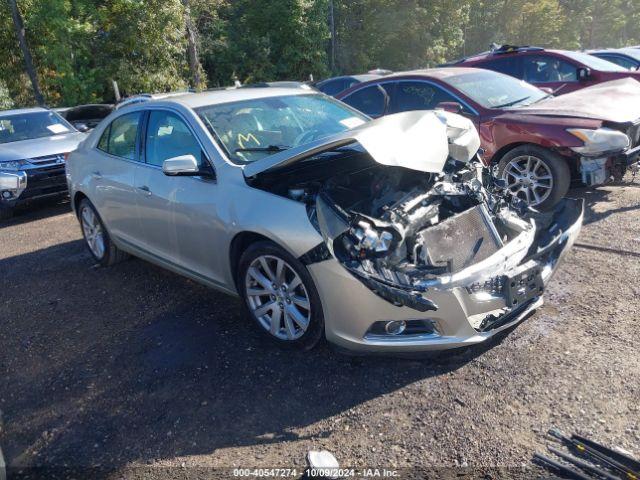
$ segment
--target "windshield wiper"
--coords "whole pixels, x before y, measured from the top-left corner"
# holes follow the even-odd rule
[[[525,105],[526,106],[533,105],[538,103],[549,98],[555,96],[552,94],[548,94],[544,96]]]
[[[513,106],[530,98],[530,96],[526,96],[517,100],[493,107],[494,108],[503,108]]]
[[[270,145],[262,147],[256,147],[238,148],[234,150],[235,153],[242,152],[279,152],[284,151],[292,147],[287,146],[276,145]]]

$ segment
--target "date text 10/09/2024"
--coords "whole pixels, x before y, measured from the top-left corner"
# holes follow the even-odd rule
[[[329,468],[325,469],[319,468],[308,468],[304,469],[286,468],[273,468],[241,469],[233,469],[233,477],[265,477],[298,478],[303,475],[303,478],[393,478],[399,475],[396,470],[381,468],[367,468],[361,469],[339,468]]]

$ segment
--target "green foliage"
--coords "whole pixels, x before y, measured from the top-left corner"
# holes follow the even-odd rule
[[[208,86],[228,86],[237,78],[244,83],[284,79],[305,80],[311,74],[317,79],[332,73],[358,73],[377,67],[401,70],[427,67],[460,56],[486,50],[491,42],[575,49],[640,44],[640,0],[458,0],[190,0],[190,21],[195,28],[197,49]],[[47,103],[54,106],[113,100],[111,81],[116,79],[123,94],[185,89],[192,79],[188,65],[184,0],[17,0],[23,17],[27,39]],[[4,109],[11,103],[19,106],[33,104],[33,94],[27,77],[6,0],[0,1],[0,105]],[[336,62],[333,72],[329,72],[330,45],[329,4],[334,4]]]
[[[398,70],[430,66],[446,60],[451,51],[456,49],[463,41],[462,25],[466,22],[468,14],[468,4],[464,2],[421,0],[405,0],[400,2],[389,0],[335,0],[336,12],[338,47],[337,57],[340,70],[348,72],[357,72],[377,67]]]
[[[203,37],[207,40],[202,54],[206,71],[212,83],[218,85],[228,85],[232,78],[236,77],[246,83],[285,79],[307,79],[309,75],[320,76],[327,73],[325,45],[328,39],[328,30],[326,21],[327,3],[323,0],[316,1],[296,0],[236,0],[221,7],[213,29],[203,33]]]
[[[2,83],[0,83],[0,110],[3,109],[9,109],[13,107],[13,102],[9,94],[9,91],[6,86]]]

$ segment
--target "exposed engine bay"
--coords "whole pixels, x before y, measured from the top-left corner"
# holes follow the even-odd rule
[[[458,272],[489,257],[522,232],[534,229],[533,224],[522,218],[508,203],[487,169],[477,157],[469,162],[461,162],[450,158],[443,173],[420,172],[401,167],[390,167],[375,163],[366,151],[355,149],[341,149],[335,152],[324,153],[321,159],[311,159],[283,172],[275,172],[270,176],[263,176],[255,185],[306,204],[310,219],[325,240],[328,250],[349,270],[365,282],[372,279],[390,286],[413,291],[426,291],[429,278]]]
[[[540,270],[531,259],[533,251],[552,241],[552,235],[565,227],[556,225],[544,230],[537,228],[545,219],[506,191],[503,182],[495,178],[477,154],[479,141],[473,125],[460,123],[453,128],[447,119],[445,154],[438,171],[433,168],[411,168],[411,156],[404,156],[397,163],[387,147],[382,156],[383,162],[372,153],[378,146],[367,147],[368,138],[355,144],[328,149],[285,167],[262,173],[251,180],[252,185],[306,204],[309,219],[324,240],[308,263],[320,261],[332,255],[351,273],[378,295],[398,306],[405,305],[420,311],[437,310],[438,306],[421,294],[432,289],[463,287],[470,293],[476,289],[491,295],[502,295],[507,275],[513,291],[507,293],[507,300],[513,308],[541,294],[543,286]],[[549,238],[541,238],[534,249],[534,239],[543,235]]]

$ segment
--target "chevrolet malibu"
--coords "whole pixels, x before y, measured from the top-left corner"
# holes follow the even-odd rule
[[[508,193],[478,159],[479,137],[470,120],[450,112],[405,112],[373,121],[335,99],[309,90],[280,88],[244,88],[187,95],[133,105],[110,114],[69,158],[67,172],[72,202],[88,247],[95,260],[106,267],[132,254],[242,299],[248,315],[260,331],[279,344],[309,349],[323,337],[342,348],[363,351],[415,351],[454,348],[478,343],[520,322],[541,304],[543,291],[557,266],[579,232],[583,213],[581,201],[563,199],[552,213],[539,214]]]

